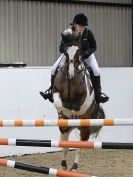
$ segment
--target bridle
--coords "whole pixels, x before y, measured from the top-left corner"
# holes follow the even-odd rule
[[[68,44],[64,45],[64,54],[66,58],[67,66],[67,71],[70,64],[73,64],[74,68],[75,75],[76,75],[83,71],[84,70],[83,63],[83,62],[80,55],[81,51],[79,47],[74,56],[74,58],[70,59],[69,56],[68,51],[67,53],[68,46],[72,46],[73,45],[78,46],[78,43],[72,43],[74,44],[70,43],[66,43]],[[83,67],[79,70],[79,66]]]
[[[79,47],[75,54],[73,59],[70,59],[69,56],[68,51],[67,53],[68,46],[72,46],[72,44],[68,43],[70,44],[64,45],[64,54],[66,58],[66,64],[67,62],[66,68],[67,72],[66,76],[64,72],[63,75],[67,78],[68,96],[68,104],[67,102],[64,106],[70,109],[72,108],[71,96],[70,92],[71,92],[70,84],[71,86],[71,79],[69,75],[69,72],[68,72],[70,64],[73,64],[74,68],[74,78],[78,77],[81,72],[83,72],[84,73],[83,76],[80,81],[81,85],[85,82],[85,71],[85,67],[82,60],[80,56],[80,51]],[[74,45],[77,46],[77,44]],[[79,68],[80,65],[80,70]]]

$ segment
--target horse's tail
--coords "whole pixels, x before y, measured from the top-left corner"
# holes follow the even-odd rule
[[[90,127],[90,134],[95,134],[95,137],[97,137],[102,127],[103,126],[92,126],[94,127]],[[103,106],[99,106],[98,114],[97,115],[96,119],[105,119],[105,113],[102,107]]]

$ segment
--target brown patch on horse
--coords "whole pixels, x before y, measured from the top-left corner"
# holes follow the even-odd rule
[[[71,127],[59,127],[59,129],[62,134],[67,133],[70,129],[74,129]]]
[[[59,129],[62,134],[67,133],[70,129],[71,128],[73,127],[63,127],[59,126]],[[58,118],[60,119],[64,118],[62,119],[68,119],[66,116],[61,113],[59,115],[58,113]]]
[[[94,102],[93,102],[89,109],[87,111],[85,115],[83,115],[82,120],[84,116],[85,118],[86,119],[102,119],[100,118],[104,119],[105,117],[104,112],[101,111],[103,111],[101,107]],[[78,127],[78,128],[80,131],[81,140],[83,141],[87,141],[89,138],[91,134],[95,134],[96,136],[96,138],[99,133],[102,127],[103,126],[92,126],[94,127],[89,126],[87,127]],[[98,114],[102,114],[101,116]]]
[[[82,127],[78,128],[80,129],[80,136],[82,141],[87,141],[89,139],[90,135],[90,127]]]
[[[92,115],[91,114],[92,118],[93,119],[105,119],[105,114],[103,109],[100,105],[96,104],[95,105],[95,109]],[[103,126],[92,126],[94,127],[90,127],[90,132],[91,134],[95,134],[95,137],[97,137],[102,127]]]
[[[86,98],[87,92],[85,78],[85,74],[84,76],[81,72],[76,74],[75,73],[75,77],[69,80],[64,73],[65,73],[67,69],[66,65],[64,65],[58,72],[56,76],[55,82],[53,88],[53,92],[59,92],[61,95],[61,97],[63,104],[64,107],[71,110],[79,111],[81,106],[84,102]],[[79,85],[82,85],[82,87],[79,87]],[[81,81],[85,81],[83,82],[81,84]]]

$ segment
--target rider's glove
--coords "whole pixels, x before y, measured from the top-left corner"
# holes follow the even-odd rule
[[[87,59],[89,57],[89,53],[88,50],[83,50],[85,51],[81,51],[81,55],[82,59]]]

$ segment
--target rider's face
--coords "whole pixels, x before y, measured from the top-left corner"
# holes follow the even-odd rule
[[[86,27],[78,24],[74,24],[75,30],[77,32],[78,32],[82,33],[84,30],[85,28]]]

